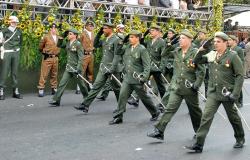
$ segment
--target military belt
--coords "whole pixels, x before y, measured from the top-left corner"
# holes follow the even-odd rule
[[[21,49],[19,48],[11,50],[4,50],[4,53],[15,52],[19,51]]]

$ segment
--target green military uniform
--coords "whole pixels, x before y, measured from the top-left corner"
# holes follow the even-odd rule
[[[60,104],[61,97],[64,91],[67,84],[70,80],[72,77],[76,78],[77,82],[78,86],[79,85],[81,93],[82,93],[83,97],[86,97],[88,93],[87,92],[87,88],[83,80],[79,78],[78,78],[76,74],[81,74],[82,69],[83,53],[84,52],[81,43],[77,40],[75,40],[75,41],[71,43],[68,41],[66,42],[65,40],[64,43],[59,47],[64,48],[66,48],[67,56],[67,60],[66,69],[59,84],[58,89],[56,93],[53,97],[53,100],[59,103]],[[68,31],[75,33],[78,33],[75,29],[73,30],[74,29]],[[77,71],[78,71],[78,73],[74,72]]]
[[[151,98],[151,97],[148,96],[146,92],[143,88],[143,84],[137,79],[132,76],[134,72],[143,76],[143,80],[145,83],[148,79],[150,72],[150,60],[149,55],[146,49],[143,45],[139,44],[134,48],[133,47],[133,50],[131,45],[127,45],[123,56],[123,62],[125,66],[124,73],[125,71],[125,73],[120,93],[120,96],[118,102],[118,108],[113,115],[114,119],[119,118],[117,119],[121,119],[123,118],[123,114],[126,110],[126,106],[127,100],[133,91],[135,90],[141,100],[152,116],[153,117],[158,117],[159,113],[154,104]],[[138,33],[136,32],[130,32],[133,33]]]
[[[158,38],[153,42],[152,40],[148,40],[146,44],[146,47],[148,51],[150,58],[152,65],[151,63],[150,75],[152,75],[155,81],[161,97],[165,94],[166,90],[165,85],[164,86],[165,82],[163,79],[162,80],[160,68],[161,60],[162,59],[161,54],[163,51],[165,47],[165,43],[163,39],[162,38]]]
[[[4,56],[2,62],[1,70],[0,85],[0,89],[2,90],[7,86],[5,85],[9,72],[11,73],[12,82],[12,86],[14,90],[13,95],[14,97],[18,98],[20,98],[20,96],[16,97],[16,95],[15,93],[17,88],[18,82],[18,78],[17,80],[18,74],[18,70],[20,55],[20,51],[22,40],[22,33],[20,29],[16,29],[13,31],[12,32],[10,28],[11,27],[2,29],[3,37],[5,40],[5,42],[3,46],[4,48]],[[1,97],[3,96],[5,95],[1,95]]]
[[[83,106],[89,107],[89,106],[101,90],[105,84],[108,78],[110,78],[110,73],[109,73],[104,69],[104,65],[106,67],[119,79],[122,68],[120,63],[115,61],[119,61],[117,54],[120,45],[122,45],[122,41],[114,34],[109,38],[106,38],[102,41],[100,41],[98,35],[96,40],[95,41],[95,46],[98,47],[102,47],[103,56],[101,62],[100,68],[92,88],[89,92],[87,97],[86,97],[82,103]],[[119,96],[120,86],[119,85],[113,77],[111,80],[111,84],[112,88],[115,93],[116,98],[118,101]]]
[[[245,59],[244,61],[244,59],[245,55],[244,57],[244,52],[241,47],[237,46],[233,47],[235,48],[231,48],[232,51],[235,51],[240,58],[243,65],[244,66]],[[243,95],[242,90],[241,90],[239,98],[236,103],[236,104],[238,107],[242,107],[243,105]]]
[[[180,106],[183,99],[185,99],[186,103],[188,107],[192,122],[195,133],[196,132],[200,124],[202,113],[201,109],[199,107],[199,100],[197,91],[196,91],[191,88],[187,88],[185,85],[185,81],[187,80],[194,84],[195,87],[198,88],[200,87],[204,78],[205,73],[205,69],[203,65],[194,65],[193,66],[192,61],[197,51],[197,49],[191,46],[188,50],[184,58],[182,56],[182,52],[181,48],[177,48],[175,51],[174,56],[174,65],[173,63],[174,73],[170,86],[170,94],[168,102],[168,104],[163,104],[167,106],[162,117],[160,121],[155,126],[159,131],[164,132],[166,126],[173,116],[177,111]]]
[[[110,93],[108,92],[112,90],[111,81],[112,80],[108,79],[104,86],[100,95],[100,98],[98,99],[102,99],[105,100],[108,96],[109,94]],[[122,33],[118,33],[116,34],[119,39],[123,41],[125,37],[124,36]],[[117,60],[120,61],[122,60]]]
[[[207,54],[203,56],[198,56],[194,59],[196,63],[209,63],[209,77],[208,92],[208,96],[206,104],[201,121],[200,126],[196,133],[196,142],[199,146],[203,146],[210,127],[213,121],[214,115],[217,111],[219,107],[222,103],[226,112],[230,122],[234,130],[234,135],[237,141],[237,142],[244,141],[244,132],[241,120],[233,103],[229,97],[222,96],[222,90],[224,87],[232,93],[234,97],[239,97],[240,93],[243,83],[243,75],[244,75],[242,62],[235,52],[229,51],[231,50],[226,50],[224,54],[219,58],[216,51],[212,51]],[[225,40],[228,40],[227,35],[221,32],[217,32],[214,36],[220,37]]]

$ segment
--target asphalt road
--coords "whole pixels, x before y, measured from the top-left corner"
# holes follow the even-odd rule
[[[112,118],[112,111],[116,108],[117,104],[113,92],[105,102],[96,100],[92,104],[88,116],[74,109],[73,106],[80,103],[82,99],[80,95],[75,95],[73,91],[66,91],[61,102],[62,107],[49,107],[48,102],[51,98],[50,94],[40,99],[36,94],[24,94],[24,99],[20,100],[14,99],[8,96],[5,101],[0,101],[0,160],[194,160],[198,159],[207,160],[250,160],[250,149],[248,145],[250,138],[250,132],[244,124],[246,139],[246,146],[242,149],[233,149],[233,145],[235,141],[232,128],[228,120],[225,121],[219,114],[216,114],[204,147],[203,153],[199,154],[189,154],[182,146],[192,144],[193,132],[189,115],[186,106],[184,102],[177,113],[167,127],[165,133],[165,140],[163,141],[153,139],[146,136],[147,132],[152,131],[154,123],[149,121],[150,115],[141,102],[138,109],[134,109],[131,105],[127,105],[127,111],[124,115],[124,120],[123,124],[110,126],[108,123]],[[250,96],[245,91],[250,92],[250,80],[246,80],[244,86],[244,107],[240,109],[244,115],[248,123],[250,123]],[[219,111],[226,115],[222,105]],[[201,107],[204,108],[204,103],[201,101]]]

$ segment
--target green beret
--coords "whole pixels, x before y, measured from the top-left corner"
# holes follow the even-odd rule
[[[108,22],[106,23],[104,23],[103,26],[107,26],[113,28],[114,28],[114,25],[112,23]]]
[[[180,34],[183,35],[187,36],[188,38],[193,39],[193,35],[192,34],[189,30],[185,29],[183,30],[182,30]]]
[[[86,25],[84,26],[91,25],[95,26],[95,23],[92,21],[88,21],[84,24]]]
[[[151,26],[150,29],[155,29],[160,31],[161,29],[161,27],[155,24]]]
[[[234,35],[229,35],[229,38],[233,40],[238,41],[238,38]]]
[[[228,35],[223,32],[216,32],[215,35],[215,37],[218,37],[226,41],[228,41],[229,38]]]
[[[137,30],[131,30],[133,31],[129,32],[129,35],[141,35],[141,32]]]
[[[207,30],[203,29],[199,29],[198,32],[203,32],[201,33],[207,34],[208,33]]]
[[[168,31],[170,31],[174,33],[175,35],[176,32],[177,31],[172,28],[169,28]]]
[[[70,32],[71,32],[75,34],[79,34],[79,31],[74,28],[71,28],[67,31]]]

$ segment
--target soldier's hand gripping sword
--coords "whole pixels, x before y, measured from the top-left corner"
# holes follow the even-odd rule
[[[161,98],[160,100],[159,97],[153,92],[152,88],[151,88],[144,82],[143,84],[152,94],[161,105],[165,108],[167,107],[161,102]],[[141,78],[139,74],[135,72],[133,73],[133,77],[139,81],[140,82],[141,82]]]
[[[121,86],[122,86],[122,84],[119,80],[115,75],[111,73],[111,78],[114,78],[117,83]],[[109,72],[110,74],[110,69],[108,69],[102,62],[100,65],[100,69],[104,69],[103,68],[107,71],[105,73]],[[138,99],[136,97],[135,98],[133,94],[131,94],[131,98],[132,96],[134,99]]]
[[[169,81],[165,78],[165,77],[161,72],[161,76],[168,85],[170,85]],[[158,69],[159,71],[159,68],[152,60],[151,65],[152,65]]]
[[[67,64],[66,66],[66,70],[71,71],[75,73],[77,73],[77,77],[79,77],[83,80],[89,85],[90,89],[94,88],[93,87],[93,85],[85,78],[80,74],[76,72],[78,71],[71,66],[72,65]]]
[[[192,88],[192,87],[194,84],[190,82],[190,81],[186,79],[185,82],[185,87],[188,88]],[[206,102],[207,100],[207,99],[198,89],[197,92],[203,99],[203,102]],[[227,119],[222,113],[218,111],[218,112],[223,119],[226,120]]]
[[[250,131],[250,128],[247,122],[242,113],[234,102],[233,103],[235,108],[239,114],[240,116],[243,120],[243,121],[245,124],[248,130]],[[223,87],[222,92],[221,92],[223,96],[228,97],[229,97],[230,100],[231,99],[233,98],[230,98],[232,96],[229,96],[233,94],[225,87]]]

